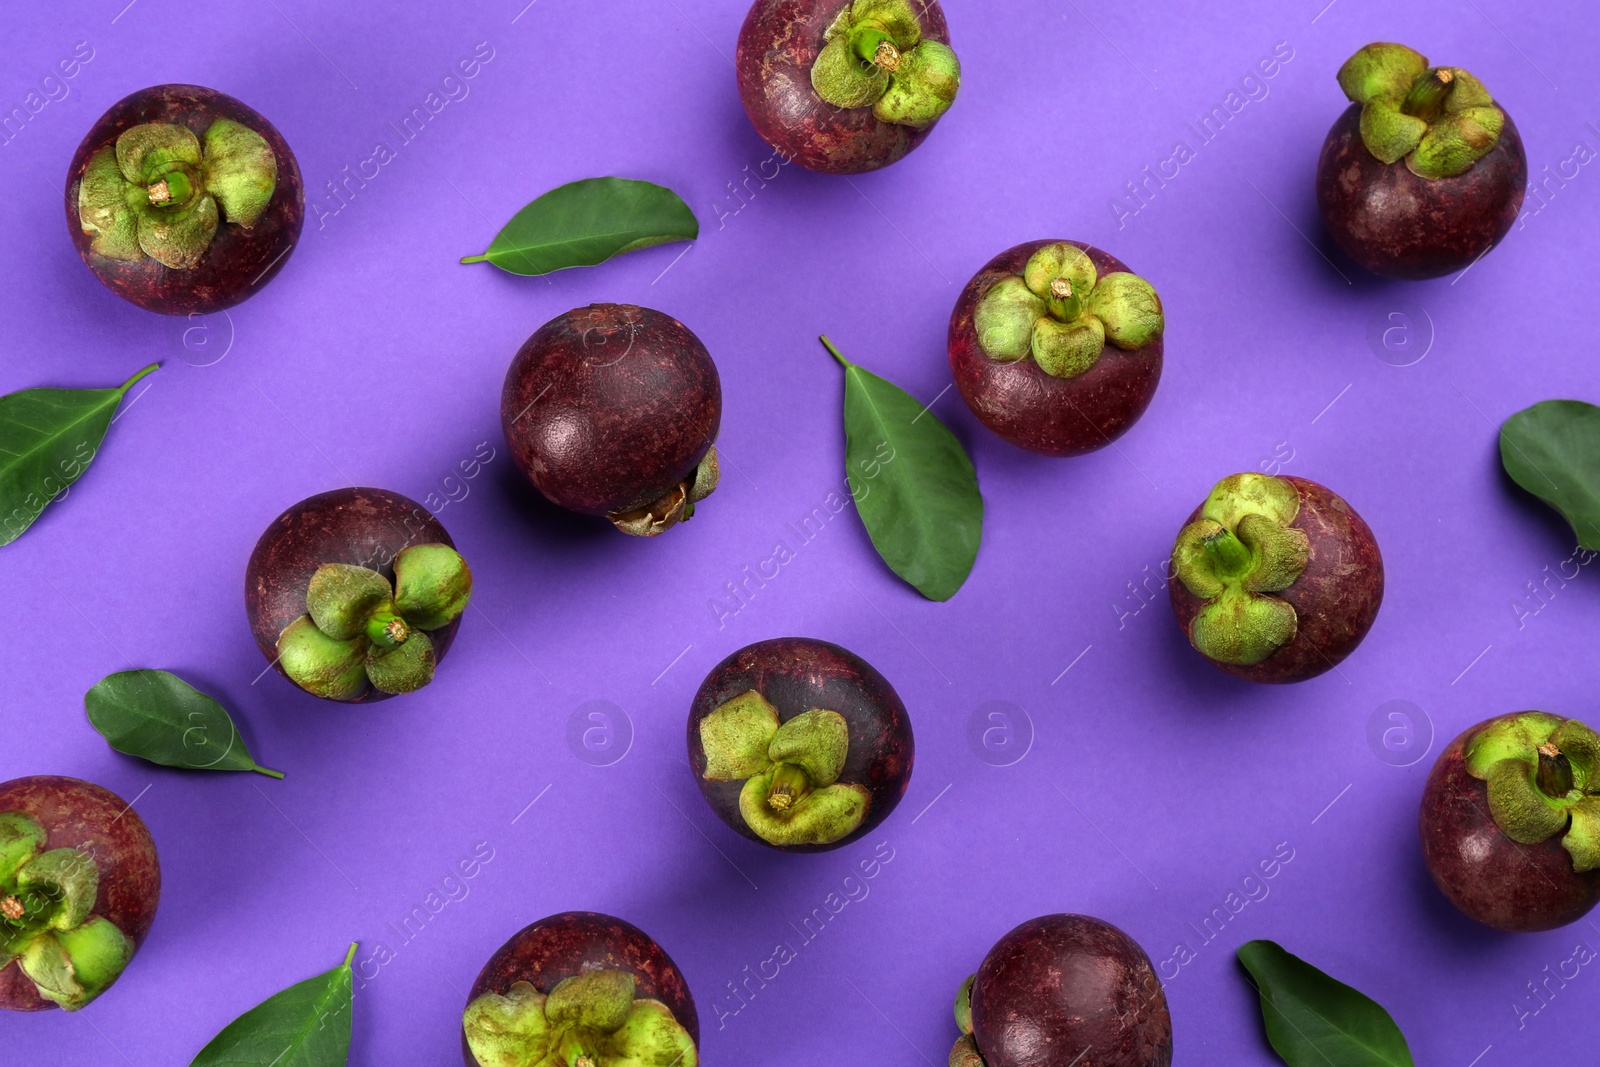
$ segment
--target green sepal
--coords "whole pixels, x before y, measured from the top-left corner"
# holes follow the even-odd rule
[[[142,210],[139,215],[138,230],[139,245],[145,254],[172,269],[190,269],[197,266],[206,253],[219,225],[219,215],[216,202],[212,197],[202,196],[187,207],[167,210],[151,208]]]
[[[1562,840],[1562,845],[1569,854],[1577,873],[1586,873],[1600,868],[1600,797],[1589,796],[1578,801],[1569,808],[1571,819],[1570,828]]]
[[[1025,265],[1022,277],[1028,289],[1041,299],[1048,299],[1051,295],[1051,283],[1060,276],[1069,281],[1075,293],[1088,293],[1095,287],[1098,277],[1093,261],[1081,248],[1064,242],[1046,244],[1034,252]]]
[[[922,39],[919,21],[912,4],[905,0],[854,0],[850,7],[849,18],[856,26],[865,23],[881,28],[889,34],[897,48],[903,52],[917,46]]]
[[[505,996],[491,993],[480,996],[469,1004],[463,1016],[463,1029],[470,1050],[480,1067],[535,1067],[544,1063],[549,1043],[549,1029],[544,1010],[546,997],[527,982],[515,982]]]
[[[42,849],[47,840],[47,833],[39,822],[25,812],[19,811],[0,811],[0,883],[9,883],[15,876],[19,868]]]
[[[1578,720],[1570,719],[1562,723],[1549,738],[1549,743],[1554,744],[1560,752],[1566,756],[1574,772],[1575,785],[1582,791],[1600,793],[1600,735]]]
[[[1529,845],[1543,841],[1566,828],[1569,816],[1565,804],[1554,803],[1539,790],[1534,780],[1535,767],[1519,758],[1512,757],[1499,761],[1490,771],[1487,781],[1488,806],[1495,822],[1508,837],[1522,844]]]
[[[748,780],[740,793],[740,811],[748,827],[763,840],[777,846],[826,845],[841,840],[857,829],[864,821],[870,797],[866,789],[858,785],[836,784],[813,790],[781,811],[774,809],[767,800],[776,766],[764,773]]]
[[[1363,107],[1360,119],[1360,134],[1368,151],[1385,164],[1391,164],[1403,158],[1417,148],[1428,130],[1428,124],[1422,119],[1406,114],[1387,103],[1369,103]]]
[[[424,544],[409,547],[401,551],[395,561],[395,607],[410,626],[423,630],[435,630],[451,624],[465,612],[472,595],[472,574],[464,559],[453,549],[443,544]]]
[[[1409,47],[1399,44],[1376,42],[1361,48],[1342,65],[1337,75],[1339,85],[1351,102],[1365,104],[1382,100],[1397,105],[1428,68],[1427,59]]]
[[[390,650],[381,650],[376,647],[369,647],[366,653],[365,672],[373,687],[384,693],[395,695],[413,692],[429,684],[433,679],[436,663],[435,649],[428,634],[414,630],[403,643]]]
[[[1030,290],[1023,279],[1014,275],[1002,279],[990,288],[974,310],[974,329],[980,345],[988,357],[1005,362],[1015,362],[1031,355],[1035,323],[1047,314],[1046,302]]]
[[[838,780],[847,759],[849,744],[848,725],[842,716],[832,710],[812,709],[790,719],[779,728],[770,743],[767,754],[772,762],[795,764],[804,771],[813,790],[831,786]]]
[[[364,634],[368,617],[389,604],[394,595],[390,582],[378,571],[350,564],[330,563],[319,567],[310,580],[307,592],[307,612],[319,630],[334,641],[346,641]]]
[[[552,1027],[579,1027],[604,1033],[613,1033],[625,1024],[633,1008],[636,980],[630,972],[616,970],[599,970],[586,972],[561,981],[552,989],[545,1002],[544,1009],[545,1018]]]
[[[124,178],[135,185],[146,186],[158,180],[163,170],[174,164],[200,165],[202,158],[200,141],[188,127],[167,123],[146,123],[130,127],[119,136],[115,145],[117,163]]]
[[[687,1030],[679,1023],[666,1005],[653,999],[641,999],[634,1002],[633,1009],[620,1029],[596,1040],[599,1056],[597,1067],[698,1067],[698,1051]]]
[[[1112,272],[1099,279],[1090,293],[1084,309],[1099,319],[1103,326],[1105,339],[1120,349],[1131,350],[1140,348],[1160,337],[1164,329],[1162,306],[1154,288],[1142,278],[1127,272]]]
[[[1259,513],[1284,527],[1293,522],[1300,510],[1299,493],[1293,484],[1279,477],[1251,472],[1226,477],[1214,487],[1202,507],[1202,515],[1234,529],[1245,514]]]
[[[921,129],[930,126],[947,112],[958,94],[960,83],[960,62],[952,49],[936,41],[924,40],[914,48],[902,53],[900,64],[891,77],[887,89],[873,105],[874,114],[880,121]]]
[[[1310,553],[1309,537],[1303,530],[1281,525],[1264,515],[1253,513],[1244,515],[1237,524],[1236,535],[1251,551],[1252,570],[1242,579],[1243,589],[1253,593],[1278,592],[1288,588],[1303,574],[1309,563]]]
[[[762,773],[770,766],[769,747],[779,728],[778,711],[758,692],[751,690],[732,698],[712,711],[699,722],[699,735],[707,763],[704,777],[710,781],[730,781],[746,779]]]
[[[976,973],[968,976],[959,987],[954,1006],[954,1015],[958,1028],[962,1034],[969,1035],[973,1033],[971,1001],[972,990],[976,979]]]
[[[1514,758],[1522,761],[1532,769],[1537,765],[1539,747],[1549,741],[1564,722],[1560,717],[1543,712],[1529,711],[1496,722],[1475,734],[1466,744],[1463,755],[1466,768],[1472,777],[1487,781],[1495,766],[1504,760]]]
[[[713,443],[708,450],[707,454],[697,466],[689,481],[688,496],[688,503],[690,507],[710,496],[720,484],[720,464],[716,447]],[[685,518],[691,517],[686,513]]]
[[[987,1067],[976,1045],[975,1039],[970,1033],[959,1037],[952,1047],[947,1062],[947,1067]]]
[[[1192,644],[1206,656],[1219,662],[1247,666],[1261,662],[1293,639],[1297,631],[1297,616],[1293,607],[1279,598],[1229,589],[1202,608],[1193,621],[1190,635]]]
[[[121,975],[132,955],[133,943],[109,920],[95,915],[74,929],[42,934],[34,939],[16,961],[24,973],[34,984],[40,996],[71,1012],[82,1008],[102,993]]]
[[[1226,527],[1211,519],[1202,518],[1184,526],[1177,537],[1172,556],[1172,566],[1175,575],[1193,595],[1201,599],[1210,600],[1220,595],[1226,587],[1224,581],[1217,576],[1204,542]]]
[[[829,41],[821,51],[811,70],[811,83],[820,98],[839,108],[862,108],[876,103],[889,88],[890,76],[888,72],[864,63],[854,55],[848,36],[838,36]]]
[[[78,926],[87,919],[94,906],[99,886],[98,866],[91,857],[72,848],[59,848],[39,854],[24,865],[18,874],[16,883],[19,890],[33,890],[59,901],[49,923],[52,929],[66,931]]]
[[[146,258],[139,242],[137,213],[130,205],[130,195],[143,195],[141,189],[127,182],[118,165],[114,147],[106,146],[93,153],[86,165],[79,187],[78,200],[79,223],[83,232],[91,237],[91,251],[110,259],[135,262]]]
[[[1464,173],[1495,146],[1504,125],[1505,115],[1498,107],[1488,105],[1472,107],[1447,115],[1429,126],[1426,133],[1407,160],[1407,166],[1422,178],[1436,179],[1453,177]]]
[[[1083,374],[1093,367],[1104,350],[1105,334],[1100,320],[1092,316],[1083,316],[1073,323],[1061,323],[1052,318],[1041,318],[1036,322],[1032,338],[1031,349],[1034,360],[1045,373],[1057,378],[1071,378]]]
[[[229,119],[219,118],[207,129],[204,140],[205,188],[218,202],[227,221],[248,229],[257,222],[270,203],[276,187],[277,167],[275,155],[269,143],[257,132]]]
[[[343,641],[326,636],[306,614],[285,628],[277,643],[279,662],[287,676],[303,689],[317,696],[337,700],[349,700],[361,694],[368,686],[365,658],[369,642],[362,636]]]

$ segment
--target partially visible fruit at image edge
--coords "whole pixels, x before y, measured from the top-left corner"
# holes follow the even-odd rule
[[[195,85],[167,84],[140,90],[119,101],[97,121],[73,155],[66,182],[65,207],[72,239],[87,267],[112,291],[143,308],[166,314],[208,313],[232,307],[253,295],[283,268],[300,234],[304,213],[302,180],[295,157],[275,127],[256,111],[226,94]]]
[[[41,1011],[57,1007],[76,1012],[105,992],[122,974],[152,926],[160,896],[160,870],[155,845],[142,819],[122,799],[95,784],[67,777],[35,776],[0,783],[0,1008],[16,1011]]]
[[[259,649],[278,671],[315,696],[343,702],[371,702],[420,689],[432,681],[436,666],[448,651],[471,596],[473,575],[440,522],[418,503],[398,494],[371,488],[345,488],[307,498],[281,514],[261,536],[246,567],[246,612]]]
[[[471,988],[461,1024],[465,1067],[532,1067],[549,1063],[578,1067],[697,1067],[699,1024],[695,1003],[682,973],[661,946],[641,930],[620,919],[598,913],[570,912],[547,917],[519,931],[488,960]]]

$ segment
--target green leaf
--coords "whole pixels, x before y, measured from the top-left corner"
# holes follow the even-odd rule
[[[352,973],[350,965],[357,948],[353,943],[343,963],[334,969],[285,989],[238,1017],[224,1029],[196,1056],[189,1067],[344,1067],[349,1057],[352,1007]]]
[[[172,674],[162,670],[131,670],[108,675],[86,693],[85,704],[91,724],[118,751],[165,766],[199,770],[250,771],[281,779],[284,774],[255,764],[230,716],[219,703]]]
[[[1264,1023],[1270,1043],[1288,1067],[1415,1067],[1405,1038],[1387,1011],[1362,993],[1334,979],[1270,941],[1256,940],[1243,945],[1237,953],[1260,993]]]
[[[1600,551],[1600,407],[1578,400],[1547,400],[1517,413],[1509,418],[1500,430],[1500,453],[1505,470],[1516,483],[1560,512],[1574,529],[1580,547]]]
[[[849,488],[874,546],[891,569],[929,599],[943,601],[953,597],[972,570],[981,538],[983,505],[973,465],[958,441],[925,406],[897,386],[848,361],[825,336],[822,342],[846,370],[844,418],[846,434],[846,471]]]
[[[0,397],[0,547],[15,541],[39,516],[44,509],[80,477],[92,461],[106,433],[118,404],[133,385],[160,366],[152,363],[117,388],[68,390],[44,388],[25,390]]]
[[[666,243],[697,239],[700,227],[693,212],[673,190],[644,181],[609,177],[581,180],[547,192],[520,210],[503,228],[485,253],[460,260],[465,264],[487,261],[515,275],[538,276],[569,268],[600,264],[620,254]]]

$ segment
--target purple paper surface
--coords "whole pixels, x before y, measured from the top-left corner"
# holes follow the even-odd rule
[[[1479,719],[1528,707],[1592,719],[1599,596],[1564,524],[1500,473],[1495,428],[1512,412],[1547,397],[1596,398],[1592,333],[1600,28],[1584,5],[1300,0],[1219,5],[1094,0],[946,5],[965,76],[960,100],[923,147],[892,169],[847,180],[780,165],[742,115],[730,61],[746,5],[735,0],[545,0],[439,5],[279,1],[222,6],[115,0],[8,11],[1,79],[1,388],[113,385],[155,359],[88,475],[0,558],[9,611],[0,633],[0,778],[66,773],[132,800],[159,843],[165,886],[153,933],[120,982],[85,1012],[5,1017],[6,1062],[184,1064],[229,1020],[276,991],[337,964],[359,940],[352,1064],[455,1064],[465,992],[492,951],[524,924],[568,908],[612,912],[652,933],[683,968],[699,1003],[705,1063],[944,1063],[956,987],[1004,932],[1036,914],[1075,910],[1112,920],[1145,946],[1167,984],[1178,1064],[1276,1064],[1233,951],[1249,938],[1270,937],[1390,1008],[1420,1063],[1491,1066],[1591,1058],[1600,925],[1515,937],[1475,927],[1438,895],[1419,860],[1416,805],[1436,752]],[[197,321],[146,314],[98,285],[69,243],[60,192],[68,157],[96,116],[131,90],[174,80],[232,93],[278,125],[306,176],[307,228],[283,273],[246,305]],[[498,392],[512,353],[537,326],[566,309],[605,300],[648,304],[682,319],[708,344],[724,382],[723,485],[687,526],[642,542],[533,504],[500,439]],[[1344,103],[1333,72],[1362,43],[1399,40],[1482,77],[1522,130],[1531,171],[1528,205],[1505,243],[1459,278],[1379,284],[1323,248],[1311,186],[1317,150]],[[753,846],[716,821],[691,781],[682,738],[691,695],[712,665],[745,643],[793,633],[840,642],[880,668],[909,706],[920,751],[906,800],[872,837],[831,854],[791,857]],[[325,704],[264,669],[241,606],[244,563],[264,526],[302,497],[356,483],[428,500],[477,573],[477,596],[435,684],[370,708]],[[950,387],[945,329],[959,286],[998,250],[1042,236],[1089,240],[1154,283],[1167,309],[1167,373],[1148,413],[1115,447],[1072,461],[1026,455],[983,430]],[[1372,634],[1337,672],[1291,687],[1257,687],[1222,676],[1188,648],[1167,607],[1162,566],[1179,525],[1217,479],[1242,469],[1300,474],[1342,493],[1376,531],[1388,592]],[[879,562],[842,489],[841,371],[815,340],[824,331],[852,358],[927,401],[973,454],[988,512],[975,572],[952,602],[927,603]],[[563,182],[608,173],[673,186],[701,217],[701,239],[538,280],[462,265],[527,200]],[[134,666],[171,669],[233,710],[257,759],[288,778],[169,771],[114,753],[86,722],[81,697],[103,675]],[[66,80],[57,62],[91,53]]]

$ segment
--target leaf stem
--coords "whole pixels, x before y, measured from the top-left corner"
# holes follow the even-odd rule
[[[344,960],[343,966],[347,968],[350,967],[358,948],[358,942],[351,942],[347,955]]]
[[[139,371],[126,381],[123,385],[119,387],[119,392],[124,395],[130,390],[133,385],[159,368],[162,365],[158,362],[149,365]]]
[[[459,262],[462,264],[473,264],[481,262],[486,262],[490,259],[488,253],[461,258]]]
[[[285,777],[284,773],[279,771],[257,765],[252,768],[255,772],[282,781]]]
[[[849,369],[855,365],[844,357],[826,335],[822,335],[819,339],[832,356],[844,367]]]

